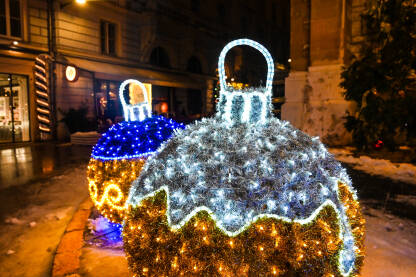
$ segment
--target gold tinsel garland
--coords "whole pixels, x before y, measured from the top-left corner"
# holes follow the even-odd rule
[[[89,184],[90,197],[98,211],[109,220],[115,223],[122,223],[126,210],[125,203],[127,199],[132,182],[138,177],[145,162],[146,158],[133,159],[111,160],[105,161],[97,160],[92,158],[89,163],[87,171],[87,176]]]
[[[203,211],[198,213],[187,222],[180,230],[172,231],[168,224],[166,213],[166,203],[167,199],[165,191],[160,191],[153,197],[143,200],[140,206],[134,208],[130,207],[123,230],[124,246],[131,272],[136,276],[287,276],[339,276],[338,261],[342,243],[339,237],[340,227],[340,220],[334,208],[329,205],[324,207],[310,223],[303,225],[291,222],[287,222],[273,218],[262,218],[251,224],[246,230],[234,237],[230,237],[219,229],[207,212]],[[351,224],[357,247],[356,271],[350,275],[356,274],[363,262],[364,220],[359,209],[359,205],[346,185],[339,183],[339,196],[347,210],[347,215]]]

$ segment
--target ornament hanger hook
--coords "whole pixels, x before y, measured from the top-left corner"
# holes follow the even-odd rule
[[[137,120],[141,121],[151,116],[151,110],[149,104],[147,92],[146,88],[143,83],[137,80],[133,79],[128,79],[123,82],[120,86],[119,93],[120,101],[122,105],[125,119],[125,121],[137,121]],[[134,84],[138,85],[141,89],[143,94],[144,101],[140,103],[134,105],[126,103],[124,95],[124,90],[129,84]]]
[[[218,63],[219,73],[220,86],[222,91],[225,91],[226,87],[226,83],[225,70],[224,64],[226,55],[230,49],[236,46],[244,45],[252,47],[261,52],[266,59],[268,70],[267,74],[266,87],[266,93],[271,94],[272,90],[272,86],[274,73],[274,63],[271,55],[267,49],[264,46],[257,42],[249,39],[239,39],[229,42],[223,49],[220,54]]]

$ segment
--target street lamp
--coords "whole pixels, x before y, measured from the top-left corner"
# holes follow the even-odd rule
[[[70,0],[72,1],[65,2],[60,4],[60,7],[61,9],[75,2],[76,3],[82,5],[83,5],[88,1],[84,0]]]

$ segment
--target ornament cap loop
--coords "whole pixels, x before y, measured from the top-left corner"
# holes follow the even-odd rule
[[[272,86],[274,74],[274,64],[273,59],[270,53],[264,46],[257,42],[249,39],[243,38],[245,39],[239,39],[232,41],[226,45],[223,49],[220,54],[218,63],[219,75],[220,87],[223,92],[227,87],[226,83],[225,70],[224,64],[226,55],[230,49],[236,46],[246,45],[254,48],[263,54],[266,60],[267,64],[268,71],[267,73],[266,88],[265,92],[270,95],[272,91]]]
[[[149,105],[148,97],[146,88],[143,83],[137,80],[133,79],[128,79],[123,82],[120,86],[119,93],[120,101],[122,105],[125,119],[125,121],[142,121],[147,118],[151,116],[152,111]],[[127,104],[124,95],[124,89],[131,84],[134,84],[139,86],[142,91],[144,101],[140,103],[134,104]]]
[[[219,57],[218,67],[219,69],[220,93],[220,97],[217,109],[217,116],[231,124],[240,123],[265,123],[271,114],[271,100],[274,70],[274,62],[268,50],[260,44],[250,39],[238,39],[227,44],[222,51]],[[246,45],[254,48],[261,52],[266,59],[268,70],[267,75],[266,88],[255,88],[240,90],[241,91],[227,88],[226,81],[224,63],[227,52],[232,48],[241,45]]]

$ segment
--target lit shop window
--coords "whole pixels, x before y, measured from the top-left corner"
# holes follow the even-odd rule
[[[28,80],[26,76],[7,74],[0,73],[0,143],[7,142],[15,142],[28,141],[30,140],[29,123],[29,112],[28,89]]]
[[[112,81],[108,80],[96,79],[96,101],[97,115],[98,119],[105,123],[106,122],[110,125],[114,123],[122,120],[122,109],[121,104],[118,98],[118,89],[120,85],[120,82]]]
[[[3,35],[13,37],[21,37],[22,33],[21,29],[21,4],[19,0],[0,0],[0,35]]]

